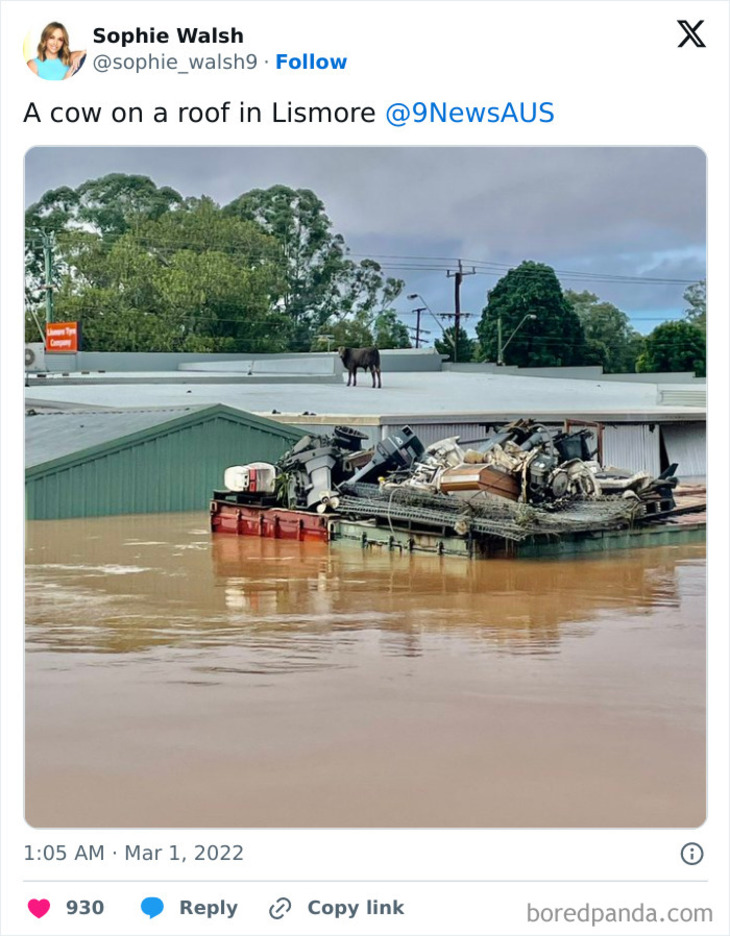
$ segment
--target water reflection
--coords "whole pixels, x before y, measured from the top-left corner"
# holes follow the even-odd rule
[[[331,644],[343,652],[359,636],[376,631],[381,653],[418,656],[424,652],[423,640],[458,639],[490,644],[493,649],[516,653],[553,653],[566,636],[589,636],[600,616],[626,609],[639,616],[678,606],[681,592],[702,594],[703,545],[624,551],[605,557],[572,561],[489,560],[472,562],[451,557],[364,551],[353,544],[322,545],[208,534],[204,518],[196,515],[164,515],[140,518],[114,518],[30,523],[27,536],[27,615],[29,648],[60,652],[133,653],[157,647],[205,647],[246,644],[270,650],[277,658],[277,668],[288,666],[280,654],[296,652],[288,661],[294,666],[314,666]]]

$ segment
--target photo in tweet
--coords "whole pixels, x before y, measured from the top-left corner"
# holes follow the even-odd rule
[[[190,147],[50,147],[30,149],[26,169],[26,821],[35,827],[540,828],[696,827],[705,820],[705,267],[706,156],[693,147]]]

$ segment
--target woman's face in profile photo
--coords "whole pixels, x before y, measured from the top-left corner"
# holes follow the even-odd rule
[[[58,57],[62,51],[64,43],[64,35],[61,29],[56,28],[46,37],[45,44],[45,51],[47,56],[53,58]]]

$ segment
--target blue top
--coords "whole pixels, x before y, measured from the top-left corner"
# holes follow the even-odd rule
[[[47,80],[63,80],[70,66],[64,65],[60,58],[52,59],[47,59],[43,61],[35,57],[34,61],[38,69],[38,76]]]

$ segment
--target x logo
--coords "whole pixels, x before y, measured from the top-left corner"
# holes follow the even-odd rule
[[[686,34],[684,38],[678,47],[681,48],[691,39],[695,46],[705,48],[705,43],[701,40],[697,34],[699,27],[703,24],[704,20],[699,20],[695,26],[691,26],[687,20],[679,20],[677,21]]]

